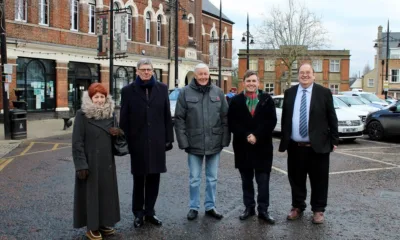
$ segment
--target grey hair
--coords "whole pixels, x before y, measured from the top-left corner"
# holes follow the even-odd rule
[[[195,73],[197,69],[200,69],[207,68],[208,72],[209,71],[209,67],[205,64],[204,63],[200,63],[196,65],[194,69]]]
[[[153,68],[153,67],[151,59],[147,58],[144,58],[140,59],[137,63],[137,68],[139,69],[141,65],[151,65],[152,70]]]

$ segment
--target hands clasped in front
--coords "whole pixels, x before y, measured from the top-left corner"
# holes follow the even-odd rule
[[[247,140],[250,144],[254,145],[257,141],[256,137],[252,134],[251,134],[247,136]]]

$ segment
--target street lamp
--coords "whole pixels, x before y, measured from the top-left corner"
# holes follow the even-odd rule
[[[247,63],[247,69],[249,69],[249,44],[253,45],[255,43],[253,37],[254,36],[250,34],[249,27],[249,16],[247,12],[247,30],[243,35],[241,42],[244,43],[248,42],[247,43],[246,49]],[[251,41],[249,43],[249,40],[251,37]]]
[[[388,83],[388,79],[389,71],[388,73],[389,61],[389,42],[395,42],[399,41],[398,47],[400,47],[400,39],[396,39],[390,36],[389,25],[389,20],[388,20],[386,36],[376,40],[375,41],[374,47],[376,48],[379,46],[378,43],[382,43],[386,42],[386,60],[382,60],[382,92],[384,93],[385,97],[386,100],[387,98],[388,88],[384,88],[385,81],[387,83]],[[385,80],[384,82],[383,73],[383,66],[386,62]]]
[[[175,87],[177,87],[178,83],[178,59],[179,55],[178,48],[178,19],[179,11],[183,11],[182,20],[186,20],[187,22],[188,18],[186,12],[187,12],[185,8],[184,8],[180,5],[179,0],[175,0],[175,1],[172,0],[169,2],[164,3],[166,4],[168,8],[166,10],[166,15],[171,16],[171,8],[175,8],[175,37],[174,41],[175,47]],[[171,36],[171,34],[169,34],[169,39]],[[171,22],[171,17],[170,19],[170,24]],[[169,53],[170,55],[170,51],[169,49]]]

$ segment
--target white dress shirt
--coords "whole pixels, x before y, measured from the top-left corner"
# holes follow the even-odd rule
[[[297,92],[293,110],[292,123],[292,129],[291,138],[293,141],[300,142],[310,142],[309,135],[308,133],[307,136],[303,138],[300,134],[299,130],[300,128],[300,115],[301,99],[303,94],[303,90],[306,90],[306,94],[307,112],[306,117],[307,115],[307,128],[309,131],[309,121],[310,105],[312,93],[313,83],[307,89],[303,88],[299,83]]]

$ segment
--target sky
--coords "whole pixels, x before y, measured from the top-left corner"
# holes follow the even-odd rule
[[[336,50],[350,50],[350,76],[361,73],[361,76],[366,63],[373,69],[375,51],[373,47],[377,38],[378,25],[383,25],[383,31],[386,32],[388,19],[390,22],[390,32],[400,32],[400,0],[296,0],[306,5],[309,9],[320,17],[325,28],[329,33],[329,37],[330,41],[327,49]],[[272,7],[277,7],[283,10],[287,9],[288,0],[222,0],[222,9],[224,14],[235,23],[233,26],[233,36],[228,36],[234,39],[233,44],[233,49],[245,49],[246,45],[240,42],[243,33],[246,32],[246,19],[247,13],[249,13],[250,33],[255,35],[255,27],[261,24],[268,16]],[[220,4],[220,0],[209,0],[219,9]],[[256,46],[249,48],[258,48]]]

